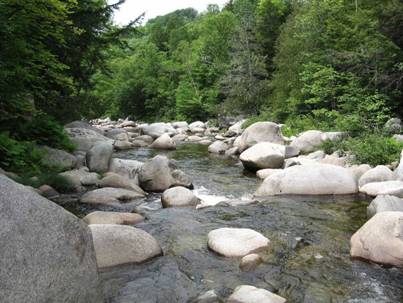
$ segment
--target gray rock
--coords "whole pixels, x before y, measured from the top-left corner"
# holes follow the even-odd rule
[[[45,146],[41,148],[44,152],[44,162],[48,165],[59,168],[63,170],[68,170],[73,168],[76,166],[77,160],[75,156],[65,151],[51,148],[46,146]]]
[[[91,235],[87,226],[76,217],[54,203],[12,181],[3,175],[0,175],[0,222],[1,226],[0,239],[1,244],[0,263],[1,302],[22,302],[26,303],[49,302],[84,303],[96,303],[103,302],[101,285],[98,276],[93,245]]]
[[[225,151],[225,155],[228,156],[234,156],[239,154],[239,148],[235,146],[236,147],[229,148],[229,149]]]
[[[144,221],[144,217],[136,213],[129,213],[96,211],[89,214],[83,218],[83,221],[88,224],[107,224],[128,225],[134,225]]]
[[[392,181],[397,179],[396,175],[387,167],[382,165],[380,165],[367,171],[363,174],[359,180],[359,186],[361,187],[369,183],[378,182],[388,181]]]
[[[111,142],[101,142],[96,143],[86,154],[86,162],[89,170],[94,172],[101,173],[108,171],[109,167],[109,163],[112,156],[113,151],[113,147]]]
[[[137,182],[135,182],[139,180],[132,179],[128,179],[127,177],[119,175],[115,173],[110,172],[106,174],[105,173],[105,177],[98,181],[97,185],[100,187],[106,187],[121,188],[130,190],[135,191],[141,194],[145,195],[145,192],[139,187]]]
[[[100,176],[96,173],[91,173],[89,172],[87,167],[82,167],[82,168],[64,172],[59,174],[60,175],[65,178],[72,184],[77,192],[86,191],[84,190],[86,189],[82,187],[85,186],[96,185]]]
[[[400,119],[396,118],[390,118],[386,123],[384,127],[385,131],[386,131],[390,134],[399,134],[401,133],[403,129],[402,126],[402,122]]]
[[[279,144],[284,144],[284,139],[281,133],[280,126],[272,122],[257,122],[246,128],[240,138],[235,146],[238,146],[241,152],[254,145],[260,142],[269,142]]]
[[[127,131],[123,129],[110,129],[105,132],[105,136],[111,139],[115,140],[128,141],[129,139],[129,137]]]
[[[200,201],[193,193],[193,192],[188,189],[187,188],[178,186],[179,187],[175,187],[165,190],[162,195],[161,199],[162,203],[165,208],[170,207],[179,207],[196,206]]]
[[[256,171],[256,170],[268,168],[281,168],[283,165],[285,157],[285,146],[268,142],[261,142],[244,151],[240,156],[240,159],[245,168]]]
[[[240,269],[243,271],[251,271],[258,267],[263,261],[259,254],[251,254],[244,256],[241,260],[240,265]]]
[[[97,142],[104,141],[113,143],[112,142],[114,141],[104,136],[98,132],[91,129],[83,128],[66,128],[66,132],[67,132],[72,142],[72,143],[76,145],[77,150],[83,151],[87,151],[93,147]]]
[[[80,199],[80,203],[99,204],[105,204],[107,205],[117,203],[130,201],[144,196],[143,194],[133,191],[125,189],[115,188],[110,188],[106,187],[104,188],[98,189],[85,193]]]
[[[192,188],[192,183],[189,177],[181,171],[177,169],[176,165],[165,156],[159,155],[144,163],[139,172],[139,183],[142,188],[146,191],[161,192],[171,187],[176,186],[183,186],[188,188]]]
[[[140,229],[129,226],[108,224],[96,224],[92,225],[88,225],[92,233],[98,267],[102,268],[115,266],[123,264],[134,263],[140,263],[162,254],[162,251],[157,241],[148,233]]]
[[[127,150],[133,148],[133,146],[131,142],[122,140],[116,140],[113,144],[114,148],[119,151],[122,150]]]
[[[46,185],[43,185],[38,188],[39,194],[48,199],[51,199],[56,197],[60,195],[59,194],[55,189],[50,186],[45,184]]]
[[[370,196],[387,195],[391,195],[403,198],[403,181],[386,181],[382,182],[374,182],[363,185],[365,186],[360,187],[360,192],[366,194]]]
[[[144,163],[139,161],[133,160],[122,159],[116,158],[112,158],[110,162],[110,164],[109,171],[120,175],[129,179],[137,179],[137,175],[143,164]]]
[[[152,124],[143,126],[142,129],[143,134],[146,135],[150,136],[155,139],[161,136],[166,133],[170,135],[175,135],[176,133],[175,129],[170,125],[166,123],[154,123]]]
[[[294,147],[300,150],[301,153],[309,153],[314,151],[321,146],[321,145],[326,139],[326,138],[323,132],[314,130],[310,130],[302,133],[297,136],[292,142],[290,146]]]
[[[208,152],[218,154],[224,154],[229,148],[229,146],[225,143],[223,141],[219,141],[219,140],[211,144],[208,148]]]
[[[371,217],[378,213],[388,211],[398,211],[403,212],[403,200],[397,197],[388,195],[380,195],[375,198],[367,208],[367,217]]]
[[[74,121],[69,123],[64,126],[66,129],[69,128],[77,128],[88,129],[96,132],[102,135],[103,135],[104,132],[100,129],[84,121]]]
[[[223,302],[217,295],[214,290],[210,290],[196,298],[196,299],[191,302],[193,303],[221,303]]]
[[[172,150],[176,149],[176,143],[167,133],[162,135],[153,142],[150,146],[151,148],[158,149]]]

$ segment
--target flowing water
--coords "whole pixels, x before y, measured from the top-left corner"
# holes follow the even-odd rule
[[[246,284],[270,290],[286,298],[287,302],[322,303],[348,302],[353,303],[370,303],[403,302],[403,272],[395,268],[387,268],[357,260],[351,260],[349,256],[349,241],[351,236],[366,220],[366,207],[369,202],[357,197],[274,197],[246,206],[219,206],[200,209],[184,208],[161,209],[160,195],[154,194],[145,199],[126,204],[118,208],[104,207],[90,208],[77,204],[73,210],[83,216],[94,209],[130,211],[135,210],[146,216],[147,220],[137,226],[151,233],[162,246],[165,255],[140,265],[127,265],[105,270],[101,274],[105,282],[105,292],[108,302],[152,303],[191,302],[199,295],[213,289],[224,300],[236,286]],[[177,161],[179,167],[193,178],[196,193],[236,199],[251,195],[257,187],[260,181],[252,174],[245,173],[237,160],[208,154],[206,146],[188,144],[179,146],[176,151],[163,152],[146,149],[139,149],[118,153],[116,157],[145,161],[158,153],[164,153]],[[252,272],[242,272],[239,268],[239,259],[224,258],[207,249],[207,235],[209,231],[222,227],[233,227],[252,228],[270,239],[270,248],[263,253],[264,263]]]

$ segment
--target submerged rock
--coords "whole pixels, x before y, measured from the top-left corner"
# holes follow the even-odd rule
[[[229,148],[228,144],[225,143],[225,142],[218,140],[211,144],[208,148],[208,152],[216,154],[224,154]]]
[[[101,285],[97,271],[94,248],[92,243],[91,234],[87,226],[76,217],[54,203],[27,189],[23,186],[12,181],[3,175],[0,175],[0,218],[1,230],[0,235],[1,255],[0,262],[1,302],[55,302],[78,303],[96,303],[103,302]]]
[[[88,224],[105,224],[128,225],[134,225],[143,221],[144,221],[144,217],[136,213],[130,213],[112,212],[96,211],[89,214],[83,218],[83,221]]]
[[[378,263],[396,266],[399,267],[403,267],[403,212],[382,212],[375,215],[358,230],[351,238],[351,256],[354,257],[366,259]]]
[[[245,168],[256,171],[256,170],[268,168],[281,168],[283,165],[285,157],[285,146],[268,142],[261,142],[251,147],[246,150],[240,155],[240,159]]]
[[[139,179],[140,185],[144,190],[148,191],[157,192],[161,192],[171,187],[176,186],[183,186],[188,188],[192,188],[192,182],[190,178],[181,171],[177,169],[175,164],[165,156],[159,155],[152,159],[148,160],[141,168],[139,172]]]
[[[280,126],[272,122],[257,122],[246,128],[240,138],[236,141],[239,148],[241,152],[254,145],[260,142],[268,142],[280,144],[284,144],[284,139],[281,133]]]
[[[285,303],[286,299],[283,298],[264,289],[258,288],[252,286],[246,285],[241,285],[236,288],[231,296],[228,298],[227,303]]]
[[[325,164],[313,164],[309,165],[298,165],[287,168],[280,172],[266,178],[255,193],[256,196],[265,196],[291,194],[298,195],[326,195],[349,194],[355,194],[358,190],[354,174],[348,169],[337,166]]]
[[[371,217],[378,213],[388,211],[398,211],[403,212],[403,200],[397,197],[388,195],[380,195],[375,198],[367,208],[367,213],[368,217]]]
[[[249,254],[260,251],[268,247],[270,241],[265,237],[261,234],[255,231],[250,229],[240,228],[222,228],[211,231],[208,235],[208,244],[209,248],[218,253],[226,257],[243,257]]]
[[[97,189],[86,193],[81,197],[80,201],[81,203],[98,204],[110,204],[130,201],[144,196],[144,194],[129,190],[117,188],[112,188],[104,187],[106,188]]]
[[[162,203],[165,208],[170,207],[177,207],[196,206],[200,201],[193,193],[193,192],[188,189],[187,188],[178,186],[179,187],[175,187],[165,190],[162,195],[161,199]]]
[[[254,269],[260,265],[263,261],[261,257],[257,254],[251,254],[244,256],[241,260],[240,267],[242,271],[250,271]]]
[[[140,229],[129,226],[108,224],[95,224],[93,225],[88,225],[92,233],[98,267],[102,268],[107,267],[130,263],[140,263],[162,254],[162,251],[156,239],[146,232]]]

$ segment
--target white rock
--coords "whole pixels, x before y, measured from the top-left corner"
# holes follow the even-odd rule
[[[326,139],[326,138],[323,132],[315,130],[309,130],[311,131],[307,131],[300,134],[292,141],[291,146],[295,147],[299,149],[301,153],[309,153],[315,151]]]
[[[337,166],[325,164],[314,164],[312,165],[301,165],[289,167],[274,175],[267,177],[255,193],[256,196],[264,196],[290,194],[301,195],[326,195],[349,194],[354,194],[358,192],[356,181],[352,172],[345,168]]]
[[[376,182],[391,181],[396,180],[396,176],[388,167],[381,165],[380,165],[373,168],[364,173],[359,180],[359,186],[361,187],[365,185],[366,184]]]
[[[260,289],[252,286],[246,285],[242,285],[237,287],[232,295],[228,298],[227,303],[285,303],[287,300],[283,298],[264,289]]]
[[[253,170],[263,169],[268,168],[280,168],[283,166],[285,155],[285,146],[268,142],[260,142],[241,153],[240,158],[245,168]]]
[[[151,148],[158,149],[162,149],[171,150],[176,149],[176,143],[167,133],[162,135],[153,142],[150,146]]]
[[[135,182],[138,180],[133,179],[129,179],[126,177],[117,174],[112,172],[108,172],[105,176],[105,177],[98,181],[97,185],[100,187],[106,187],[121,188],[135,191],[141,194],[145,195],[145,192],[138,186],[138,182]]]
[[[270,176],[277,173],[282,171],[282,169],[261,169],[256,172],[257,177],[264,180],[265,179]]]
[[[366,259],[375,262],[399,267],[403,267],[403,212],[382,212],[375,215],[358,230],[351,238],[351,256]]]
[[[371,217],[378,213],[388,211],[399,211],[403,212],[403,200],[397,197],[388,195],[380,195],[375,198],[367,208],[367,213],[368,217]]]
[[[199,199],[193,194],[193,192],[188,189],[187,188],[178,186],[179,187],[175,187],[165,190],[162,195],[161,200],[164,207],[178,207],[195,206],[199,203]]]
[[[245,129],[238,142],[233,144],[239,147],[241,152],[254,145],[260,142],[268,142],[280,144],[284,144],[284,139],[281,133],[280,126],[272,122],[257,122]]]
[[[241,259],[240,266],[241,270],[244,271],[250,271],[254,269],[260,265],[263,261],[259,254],[250,254],[245,256]]]
[[[92,234],[98,267],[102,268],[131,263],[140,263],[162,254],[162,251],[157,241],[151,235],[144,231],[130,226],[107,224],[96,224],[92,225],[89,225]]]
[[[265,237],[261,234],[255,231],[250,229],[238,228],[222,228],[211,231],[208,235],[208,244],[209,248],[218,253],[226,257],[242,257],[252,253],[260,251],[268,247],[270,241]]]
[[[130,179],[136,179],[138,172],[141,168],[143,164],[142,162],[135,160],[130,160],[124,159],[115,158],[111,159],[110,164],[109,171]]]
[[[208,152],[218,154],[224,154],[229,148],[229,146],[225,143],[223,141],[219,141],[219,140],[211,144],[208,148]]]
[[[369,183],[361,187],[360,188],[360,192],[364,193],[370,196],[387,195],[391,195],[401,197],[403,198],[403,181],[386,181],[384,182],[379,182]]]

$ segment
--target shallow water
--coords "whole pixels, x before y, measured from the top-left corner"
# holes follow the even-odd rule
[[[101,274],[105,282],[105,292],[108,302],[152,303],[191,302],[196,297],[213,288],[224,300],[237,285],[248,284],[267,289],[287,298],[287,302],[320,303],[348,302],[353,303],[372,303],[403,302],[403,272],[394,268],[387,268],[357,260],[351,260],[349,256],[349,238],[365,222],[367,202],[358,197],[277,197],[264,200],[252,205],[232,207],[219,206],[200,209],[161,209],[159,195],[153,194],[145,199],[116,207],[89,208],[76,203],[72,210],[82,216],[95,209],[131,211],[135,209],[145,215],[148,220],[137,226],[151,233],[161,244],[165,255],[141,265],[128,265],[105,270]],[[116,157],[145,161],[158,153],[163,153],[178,161],[178,166],[193,178],[196,192],[235,199],[252,194],[260,182],[253,174],[245,173],[237,160],[207,154],[207,146],[193,145],[180,145],[176,151],[160,152],[147,149],[139,149],[118,153]],[[264,263],[252,272],[242,272],[239,268],[239,260],[221,257],[207,249],[207,235],[210,230],[221,227],[236,227],[251,228],[260,232],[270,239],[270,248],[263,253]]]

